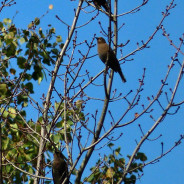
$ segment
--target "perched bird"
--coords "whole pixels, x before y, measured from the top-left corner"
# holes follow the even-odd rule
[[[109,8],[110,9],[106,0],[92,0],[95,5],[97,8],[102,6],[106,11],[107,12],[109,12]]]
[[[120,67],[119,61],[117,60],[116,56],[111,48],[110,47],[110,52],[109,49],[109,45],[106,42],[104,38],[100,37],[96,38],[97,40],[98,49],[98,53],[99,57],[103,63],[106,63],[108,53],[109,50],[109,54],[109,56],[107,64],[110,68],[116,72],[118,72],[123,82],[126,82],[126,80],[124,76]]]
[[[59,151],[55,151],[54,156],[54,158],[52,166],[52,172],[54,184],[62,184],[66,177],[67,177],[68,173],[68,166],[65,160],[64,160],[65,158],[63,154]],[[65,184],[69,184],[69,179],[67,179],[65,183]]]

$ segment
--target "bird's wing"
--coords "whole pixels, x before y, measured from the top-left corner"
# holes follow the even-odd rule
[[[112,50],[110,50],[109,59],[108,63],[109,67],[115,71],[116,72],[117,72],[121,69],[120,66],[119,62],[116,57],[116,56]]]

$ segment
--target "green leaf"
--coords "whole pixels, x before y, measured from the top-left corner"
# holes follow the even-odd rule
[[[15,123],[10,125],[12,131],[14,132],[18,132],[18,125]]]
[[[41,74],[38,78],[38,84],[40,84],[43,79],[43,73],[41,71]]]
[[[6,110],[3,109],[6,109],[2,107],[0,111],[2,111],[0,112],[4,114],[2,114],[4,118],[7,118],[9,114]]]
[[[36,17],[34,21],[35,25],[39,25],[40,23],[40,19]]]
[[[28,97],[24,95],[19,95],[17,98],[17,104],[21,104],[22,102],[26,103],[24,102],[28,102]]]
[[[29,167],[28,172],[31,174],[35,173],[34,172],[33,168],[31,167],[33,166],[27,166]]]
[[[28,23],[28,29],[32,28],[34,24],[33,23],[32,21],[29,25]]]
[[[23,38],[19,38],[21,39],[19,40],[22,45],[25,41],[25,38],[21,37]]]
[[[4,36],[5,42],[7,45],[11,44],[14,38],[14,33],[12,32],[10,32]]]
[[[7,149],[10,142],[10,140],[7,136],[6,138],[3,138],[2,141],[2,149],[5,150]]]
[[[7,57],[15,56],[16,51],[16,47],[14,43],[16,42],[12,42],[6,49],[6,52],[4,49],[4,53],[5,53]]]
[[[135,183],[136,179],[136,177],[137,176],[133,175],[130,177],[131,181]]]
[[[61,139],[61,135],[59,134],[57,134],[53,135],[52,133],[51,138],[53,141],[53,142],[57,144],[57,142],[58,144]]]
[[[10,18],[6,18],[4,19],[3,20],[4,24],[6,25],[11,23],[11,19]]]
[[[6,173],[10,173],[12,169],[13,168],[9,165],[6,165]]]
[[[69,120],[68,119],[67,124],[70,126],[74,125],[73,121]]]
[[[26,80],[30,81],[32,78],[31,74],[26,73],[25,75],[24,73],[24,80]]]
[[[3,23],[1,21],[0,23],[0,29],[4,28],[3,27]]]
[[[29,33],[31,33],[27,30],[23,30],[24,36],[29,36]]]
[[[43,32],[41,28],[39,28],[39,33],[41,37],[41,38],[45,38],[45,34],[44,36]]]
[[[115,145],[113,143],[109,143],[107,146],[110,148],[111,148]]]
[[[9,111],[9,115],[13,120],[16,116],[16,110],[14,108],[10,107],[9,106],[8,113]]]
[[[58,128],[62,128],[63,126],[62,127],[62,122],[60,121],[58,122],[57,122],[55,126]]]
[[[37,69],[33,72],[32,77],[34,80],[39,80],[40,76],[42,79],[43,75],[41,71],[42,70],[37,70]]]
[[[113,167],[112,169],[111,167],[107,169],[106,173],[106,177],[110,178],[114,178],[113,177],[115,173],[113,169]]]
[[[87,180],[88,182],[92,182],[94,180],[95,176],[93,173],[91,176],[90,174],[90,176]]]
[[[57,36],[56,41],[58,42],[62,42],[62,37],[61,36]]]
[[[25,67],[26,59],[23,57],[21,56],[17,58],[17,63],[19,67],[19,68],[24,69]]]
[[[6,94],[8,90],[8,88],[7,84],[0,84],[0,94],[3,95],[1,94]]]
[[[29,81],[26,85],[25,84],[26,90],[27,88],[30,93],[34,93],[33,88],[33,84],[30,82]]]
[[[51,28],[49,31],[50,35],[51,34],[55,33],[55,28]]]
[[[115,155],[118,156],[120,152],[121,148],[120,147],[115,150]]]
[[[120,158],[119,161],[121,165],[125,165],[125,159],[124,158]]]
[[[58,107],[59,107],[59,110],[62,110],[64,106],[64,104],[62,104],[60,105],[60,103],[59,102],[55,102],[55,110],[58,110]],[[59,105],[60,105],[60,106]]]
[[[1,38],[0,39],[0,49],[3,45],[3,41],[2,43]]]
[[[138,152],[136,156],[136,158],[141,160],[142,161],[146,161],[147,159],[146,155],[144,153]]]
[[[56,55],[57,55],[58,57],[59,53],[58,49],[52,49],[51,52]]]
[[[31,155],[32,154],[26,154],[24,155],[27,161],[31,161],[32,160]]]

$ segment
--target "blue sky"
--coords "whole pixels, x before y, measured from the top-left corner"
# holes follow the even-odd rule
[[[146,76],[144,88],[142,95],[141,103],[148,104],[147,96],[155,95],[161,84],[160,80],[164,78],[171,59],[176,50],[170,45],[166,38],[162,36],[162,31],[160,30],[155,37],[149,44],[150,49],[146,49],[127,59],[135,59],[132,61],[126,61],[121,67],[127,79],[127,83],[122,85],[118,74],[114,75],[113,89],[117,88],[120,93],[127,94],[133,88],[134,95],[139,84],[138,79],[142,77],[143,68],[146,68]],[[56,28],[56,33],[62,36],[63,42],[67,37],[67,30],[65,26],[54,17],[57,15],[68,24],[71,25],[73,19],[74,13],[73,9],[77,6],[78,1],[58,0],[53,1],[45,0],[27,0],[25,1],[18,1],[16,5],[4,9],[1,15],[0,19],[7,18],[12,18],[18,10],[18,12],[14,19],[16,26],[22,28],[27,28],[27,25],[36,17],[41,17],[41,27],[46,29],[49,23]],[[150,2],[137,13],[124,16],[119,19],[119,25],[125,23],[119,34],[118,43],[125,42],[130,39],[130,44],[123,48],[123,54],[126,55],[137,48],[136,42],[146,41],[153,32],[160,21],[162,17],[161,12],[165,11],[165,6],[170,4],[170,0],[150,0]],[[162,159],[158,163],[150,165],[144,168],[144,176],[136,183],[141,184],[183,184],[184,178],[183,172],[184,170],[184,148],[183,143]],[[183,134],[184,129],[183,120],[184,119],[183,106],[176,116],[168,116],[158,127],[151,137],[153,139],[162,134],[161,138],[155,141],[146,141],[140,151],[145,152],[149,160],[153,159],[161,154],[161,142],[164,142],[164,150],[169,149],[179,139],[179,135]],[[122,153],[125,157],[127,154],[131,155],[136,145],[135,140],[139,141],[141,136],[138,124],[142,125],[144,132],[150,128],[154,122],[147,115],[140,119],[134,124],[126,127],[120,131],[124,134],[118,141],[118,146],[122,146]],[[184,1],[176,0],[177,6],[169,12],[172,14],[166,18],[163,24],[175,44],[179,45],[179,37],[181,37],[184,31],[184,23],[183,19]],[[86,26],[78,30],[78,41],[86,40],[90,42],[95,34],[101,37],[100,28],[98,22],[101,21],[103,27],[107,30],[108,24],[108,17],[101,13],[96,19]],[[84,69],[88,69],[92,77],[104,68],[104,64],[100,62],[97,56],[85,62]],[[120,1],[119,4],[119,13],[127,12],[132,8],[139,4],[141,0]],[[111,104],[110,108],[117,120],[120,116],[119,113],[127,108],[127,105],[121,106],[120,101],[115,104]],[[36,87],[38,92],[35,97],[39,100],[44,90],[47,91],[49,81]],[[104,92],[103,88],[91,89],[87,94],[97,97],[104,97]],[[172,72],[169,78],[169,86],[165,88],[173,87],[177,78],[178,66]],[[79,18],[78,25],[82,25],[97,13],[88,14],[82,13]],[[123,120],[122,124],[130,120],[136,112],[141,113],[140,106],[134,110]],[[183,97],[183,89],[180,84],[179,93],[175,96],[179,102]],[[93,109],[94,113],[97,104],[93,102],[88,103],[86,111]],[[157,120],[160,114],[159,107],[154,105],[155,111],[152,113]],[[96,47],[91,49],[90,55],[97,54]],[[103,76],[98,79],[98,83],[102,84]],[[50,10],[48,8],[51,3],[54,9]],[[81,46],[80,49],[85,52],[86,48]],[[178,58],[182,61],[183,57],[181,54]],[[118,58],[120,58],[120,50],[118,50]],[[104,147],[103,152],[109,150]],[[48,14],[42,17],[48,10]],[[166,105],[164,99],[162,104]],[[92,160],[89,164],[94,163]],[[114,110],[118,107],[118,111]],[[84,2],[83,6],[87,5]],[[87,9],[92,11],[92,8]],[[77,54],[75,57],[78,58]]]

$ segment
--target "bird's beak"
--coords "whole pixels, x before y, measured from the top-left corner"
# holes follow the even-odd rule
[[[98,37],[94,37],[97,39],[98,41]]]

